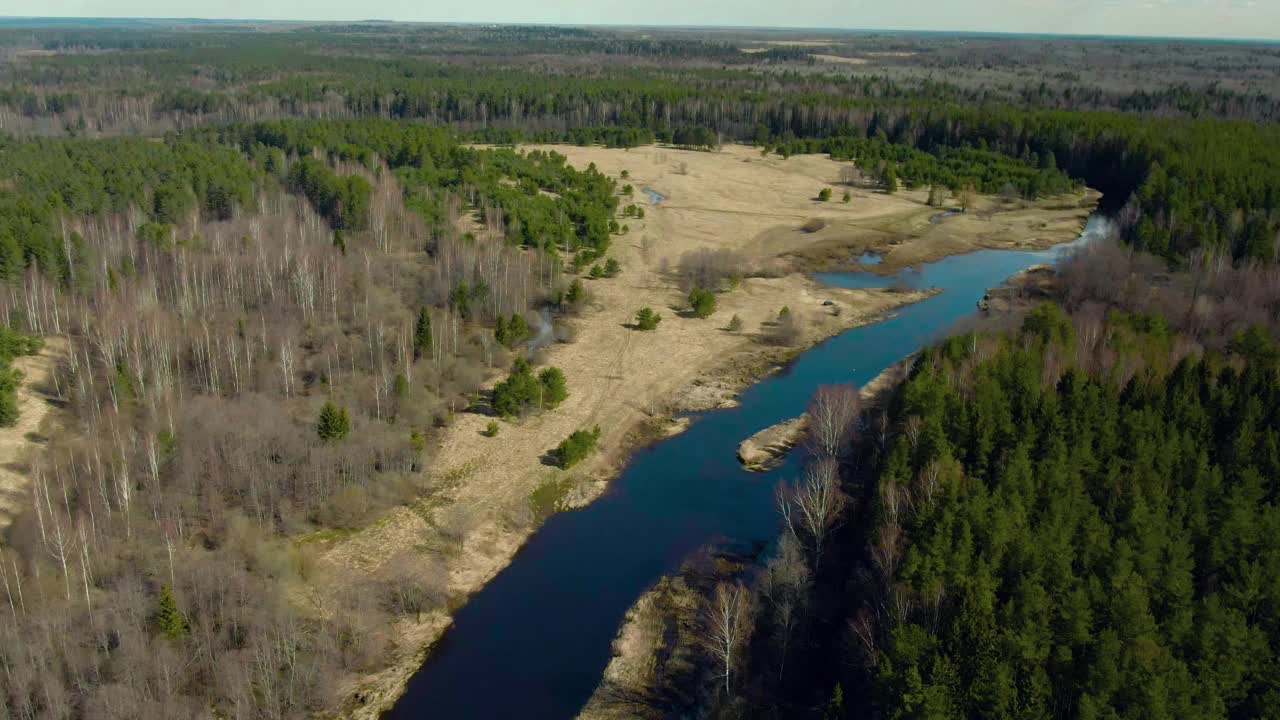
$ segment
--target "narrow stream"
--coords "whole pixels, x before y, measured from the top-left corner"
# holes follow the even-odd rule
[[[931,341],[974,310],[985,291],[1032,264],[1051,262],[1066,250],[1105,231],[1106,221],[1095,215],[1079,240],[1039,252],[987,250],[949,257],[901,277],[915,287],[940,287],[943,293],[902,309],[883,321],[844,332],[803,353],[786,368],[743,391],[739,407],[698,413],[688,431],[639,451],[603,496],[588,506],[551,517],[505,569],[455,614],[455,623],[410,681],[405,694],[383,718],[485,718],[564,719],[574,717],[592,694],[609,660],[611,643],[627,609],[661,575],[674,571],[692,551],[713,542],[751,543],[772,540],[778,528],[773,502],[774,484],[799,474],[797,453],[768,473],[747,473],[734,457],[738,443],[758,430],[801,414],[813,390],[824,383],[865,383],[893,363]],[[818,280],[847,288],[889,286],[899,278],[862,272],[821,274]]]

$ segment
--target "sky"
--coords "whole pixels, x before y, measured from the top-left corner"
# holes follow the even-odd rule
[[[200,18],[317,20],[379,19],[400,21],[620,25],[688,25],[969,31],[1242,38],[1280,40],[1280,0],[488,0],[468,2],[453,0],[109,0],[0,0],[0,16]]]

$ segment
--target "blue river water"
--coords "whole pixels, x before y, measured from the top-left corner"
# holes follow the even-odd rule
[[[779,527],[772,494],[777,483],[799,475],[797,452],[769,473],[746,473],[736,460],[737,443],[759,430],[802,413],[812,392],[823,383],[866,383],[888,366],[941,336],[958,321],[971,314],[987,290],[1030,265],[1048,262],[1105,230],[1106,220],[1094,217],[1079,240],[1040,252],[985,250],[946,258],[897,277],[860,272],[820,274],[819,281],[843,287],[887,287],[900,280],[915,287],[940,287],[942,293],[902,309],[878,323],[851,329],[804,352],[785,368],[743,391],[738,407],[697,413],[686,432],[638,451],[604,495],[586,507],[552,516],[517,554],[512,563],[457,611],[454,624],[410,681],[405,693],[384,719],[511,718],[560,720],[574,717],[592,694],[610,657],[611,643],[628,607],[661,576],[677,569],[692,552],[710,543],[739,544],[771,541]]]

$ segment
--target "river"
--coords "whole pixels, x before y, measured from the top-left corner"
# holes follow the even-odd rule
[[[941,287],[942,293],[902,309],[880,322],[848,330],[799,355],[788,367],[743,391],[738,407],[695,414],[687,431],[638,451],[602,497],[585,507],[551,516],[507,567],[456,612],[454,624],[410,681],[405,693],[384,719],[514,718],[559,720],[574,717],[592,694],[610,658],[611,643],[628,607],[662,575],[676,570],[688,555],[708,543],[750,544],[770,541],[779,530],[772,490],[779,480],[795,478],[800,469],[796,452],[770,472],[752,473],[741,469],[735,455],[738,442],[761,429],[801,414],[816,387],[830,383],[864,384],[894,362],[934,340],[974,310],[986,291],[1030,265],[1054,261],[1063,252],[1105,231],[1106,221],[1095,215],[1078,241],[1042,251],[984,250],[946,258],[900,277],[915,287]],[[890,286],[900,278],[861,272],[820,274],[818,280],[844,287]]]

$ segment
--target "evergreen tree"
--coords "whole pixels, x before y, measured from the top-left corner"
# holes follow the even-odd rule
[[[340,440],[344,438],[349,434],[351,427],[348,411],[344,406],[338,406],[327,400],[321,411],[317,424],[317,433],[321,440],[325,442]]]
[[[156,632],[162,636],[175,641],[183,639],[188,634],[188,625],[184,616],[178,607],[176,600],[168,584],[162,586],[158,606],[153,617],[153,623]]]
[[[650,331],[655,330],[661,320],[661,315],[657,313],[648,307],[644,307],[637,312],[636,317],[636,329],[643,331]]]
[[[898,173],[894,165],[888,164],[885,168],[882,179],[882,184],[885,192],[889,194],[896,193],[899,189],[899,182]]]
[[[424,305],[420,310],[416,323],[414,338],[414,351],[415,359],[419,359],[430,352],[432,344],[432,329],[430,312],[428,307]]]
[[[541,398],[542,406],[547,409],[553,409],[563,402],[568,396],[567,384],[564,374],[559,368],[549,367],[540,372],[538,378],[542,389]]]
[[[584,301],[586,297],[586,291],[580,279],[575,278],[571,284],[565,296],[565,301],[570,305],[577,305]]]

